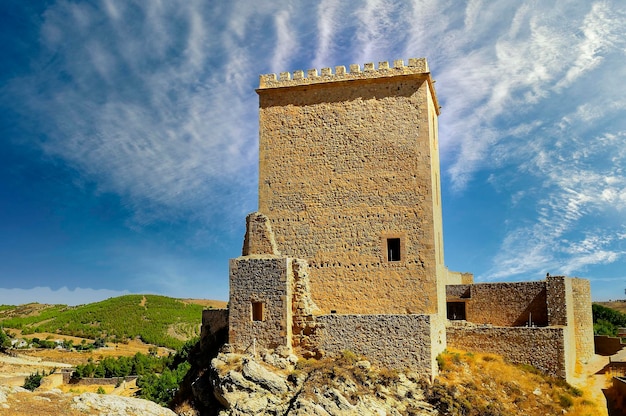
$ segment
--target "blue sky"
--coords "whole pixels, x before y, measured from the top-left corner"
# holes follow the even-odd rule
[[[594,300],[625,298],[626,278],[626,8],[621,1],[460,1],[454,0],[394,1],[176,1],[39,1],[5,0],[0,5],[0,198],[0,304],[35,302],[80,304],[128,293],[154,293],[177,297],[228,299],[228,259],[240,255],[246,215],[257,208],[258,74],[422,57],[429,61],[442,111],[439,121],[446,264],[453,270],[474,272],[476,281],[540,280],[548,273],[590,278]]]

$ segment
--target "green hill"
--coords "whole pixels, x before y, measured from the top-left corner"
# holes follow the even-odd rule
[[[123,342],[137,337],[146,343],[172,348],[179,348],[186,340],[199,336],[203,306],[195,302],[154,295],[127,295],[89,304],[76,306],[32,304],[16,306],[0,305],[0,324],[5,328],[19,329],[24,334],[47,332],[92,339],[103,338],[111,342]]]

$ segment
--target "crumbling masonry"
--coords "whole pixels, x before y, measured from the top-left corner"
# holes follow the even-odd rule
[[[452,272],[445,267],[444,260],[437,125],[439,109],[433,82],[425,59],[410,59],[407,66],[402,60],[374,65],[327,68],[315,71],[261,75],[258,91],[260,106],[259,212],[248,215],[242,256],[230,261],[229,342],[236,350],[279,349],[307,357],[335,354],[347,349],[366,356],[376,364],[399,368],[413,368],[432,378],[437,374],[436,356],[449,345],[465,349],[501,353],[512,361],[532,364],[549,373],[569,379],[577,359],[586,360],[594,353],[589,281],[560,277],[548,278],[543,282],[472,284],[472,275]],[[203,322],[214,330],[221,311],[206,311]]]

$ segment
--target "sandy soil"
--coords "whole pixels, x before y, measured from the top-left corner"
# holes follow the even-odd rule
[[[594,357],[587,363],[577,368],[576,373],[570,384],[588,393],[590,399],[598,404],[596,416],[608,416],[606,397],[604,395],[603,390],[611,386],[611,378],[604,373],[603,369],[609,362],[609,357],[606,356],[594,355]]]

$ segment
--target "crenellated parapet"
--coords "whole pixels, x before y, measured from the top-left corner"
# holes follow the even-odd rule
[[[403,60],[395,60],[392,68],[387,61],[378,62],[380,63],[376,69],[374,63],[366,63],[362,68],[357,64],[351,64],[348,72],[344,66],[336,66],[333,74],[332,68],[322,68],[320,74],[316,68],[307,71],[297,70],[293,72],[281,72],[278,76],[275,74],[270,74],[260,75],[260,82],[259,89],[265,89],[316,84],[332,82],[357,80],[418,74],[429,75],[429,69],[425,58],[410,58],[406,66]]]

